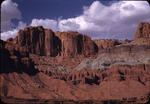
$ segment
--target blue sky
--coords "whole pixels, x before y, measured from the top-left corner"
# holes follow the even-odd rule
[[[149,4],[145,1],[130,1],[108,0],[6,0],[2,3],[1,14],[1,29],[2,27],[1,33],[2,39],[5,40],[8,38],[16,36],[19,29],[22,29],[27,26],[36,26],[41,25],[46,28],[52,29],[54,31],[71,31],[69,30],[77,31],[84,34],[91,36],[93,39],[96,38],[104,38],[127,39],[133,39],[134,33],[136,30],[138,23],[143,22],[150,22],[150,9]]]
[[[47,18],[56,19],[60,17],[64,18],[68,18],[77,16],[81,14],[82,12],[83,6],[85,5],[89,6],[93,1],[94,0],[15,0],[13,1],[19,4],[19,6],[18,7],[22,13],[23,19],[24,20],[28,22],[29,23],[34,18]]]
[[[61,17],[62,18],[68,18],[75,17],[82,14],[83,10],[83,6],[89,6],[96,0],[12,0],[18,4],[18,8],[22,13],[23,21],[26,21],[28,24],[34,18],[38,18],[38,19],[42,18],[46,18],[57,19]],[[113,2],[118,1],[116,0],[99,0],[105,5],[109,5]]]

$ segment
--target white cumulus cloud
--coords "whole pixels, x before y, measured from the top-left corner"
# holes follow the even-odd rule
[[[24,29],[25,26],[26,28],[27,24],[21,21],[19,21],[17,26],[14,25],[12,21],[13,19],[17,19],[20,20],[22,18],[20,10],[18,8],[18,4],[13,2],[12,0],[6,0],[2,2],[1,9],[1,39],[6,40],[9,38],[13,38],[16,37],[17,34],[20,29]]]
[[[76,17],[72,18],[60,19],[56,20],[48,18],[46,19],[38,19],[34,18],[29,25],[34,26],[43,26],[44,28],[48,28],[53,30],[56,31],[77,31],[90,36],[93,38],[106,38],[125,39],[133,39],[137,26],[140,22],[150,22],[150,8],[149,4],[145,1],[121,1],[110,4],[112,5],[107,6],[103,4],[99,1],[94,1],[90,6],[84,7],[83,8],[83,13],[80,15]],[[10,24],[12,24],[11,21],[12,18],[17,18],[17,19],[21,18],[21,14],[17,8],[17,4],[12,2],[11,0],[5,0],[8,1],[3,3],[3,8],[6,6],[6,7],[11,4],[11,6],[13,5],[12,9],[8,13],[6,10],[8,9],[3,9],[3,12],[7,12],[2,14],[10,14],[9,18],[5,20],[11,26]],[[17,28],[11,31],[8,31],[4,33],[2,33],[3,38],[6,39],[9,37],[13,37],[17,35],[18,30],[23,28],[27,25],[26,24],[22,22],[20,22]],[[14,16],[12,11],[18,11]],[[5,25],[7,24],[6,22]]]
[[[60,21],[58,26],[60,30],[64,31],[73,30],[79,31],[79,32],[87,34],[94,38],[109,38],[128,39],[133,39],[134,32],[136,31],[137,25],[141,22],[150,22],[150,8],[149,4],[145,1],[121,1],[111,4],[113,5],[107,6],[103,5],[100,1],[95,1],[88,7],[84,7],[84,10],[82,15],[78,16],[79,17],[65,19]]]
[[[13,38],[17,35],[18,31],[18,29],[15,29],[1,33],[1,39],[3,40],[7,40],[9,38]]]
[[[5,32],[10,30],[14,28],[15,27],[13,23],[12,24],[12,19],[21,19],[21,13],[18,8],[18,4],[17,4],[13,2],[11,1],[13,0],[6,0],[2,2],[1,7],[1,32]]]
[[[33,26],[43,26],[45,28],[49,28],[55,31],[58,30],[57,23],[57,21],[56,20],[48,19],[32,19],[32,21],[30,25]]]
[[[24,29],[27,25],[27,24],[21,21],[19,21],[18,26],[14,29],[1,33],[1,39],[6,40],[9,38],[15,38],[17,36],[18,32],[20,29]]]
[[[24,29],[27,25],[27,24],[21,21],[19,21],[18,26],[14,29],[1,33],[1,39],[6,40],[9,38],[15,38],[17,36],[18,32],[20,29]]]

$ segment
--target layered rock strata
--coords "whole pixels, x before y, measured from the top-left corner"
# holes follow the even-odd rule
[[[54,33],[53,31],[48,29],[44,29],[43,27],[40,26],[36,27],[28,27],[23,30],[20,30],[17,37],[11,41],[14,43],[24,47],[30,51],[28,52],[35,54],[43,56],[53,56],[51,57],[60,56],[67,56],[72,57],[80,55],[87,56],[96,54],[98,50],[96,44],[92,41],[90,37],[80,34],[76,32],[58,32]]]
[[[19,102],[19,103],[23,102],[27,103],[28,102],[33,103],[42,101],[48,103],[59,103],[51,100],[62,101],[68,100],[71,101],[70,103],[80,102],[82,100],[88,100],[88,103],[93,100],[93,103],[118,103],[148,103],[150,98],[150,51],[149,40],[150,42],[149,33],[149,23],[141,23],[139,25],[133,41],[104,40],[96,42],[92,41],[89,37],[76,32],[53,32],[52,30],[46,29],[40,26],[36,27],[28,27],[23,30],[20,30],[17,37],[13,39],[8,39],[7,42],[1,40],[0,50],[1,64],[1,69],[0,78],[1,82],[0,89],[0,95],[2,100],[7,103],[13,101],[14,103]]]

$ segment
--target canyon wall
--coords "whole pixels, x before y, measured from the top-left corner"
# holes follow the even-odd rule
[[[0,40],[1,45],[0,46],[1,67],[0,78],[1,82],[0,89],[0,95],[3,101],[8,103],[12,100],[16,103],[20,98],[20,102],[28,102],[32,101],[32,103],[39,102],[43,100],[47,102],[52,99],[57,101],[61,100],[63,101],[67,99],[74,101],[88,100],[97,101],[105,101],[114,100],[121,101],[121,103],[148,103],[150,96],[150,43],[149,45],[150,40],[149,31],[150,23],[140,23],[135,34],[135,39],[131,41],[125,40],[127,41],[111,40],[107,39],[91,40],[91,38],[85,35],[83,35],[77,32],[54,32],[49,29],[45,29],[41,26],[35,27],[27,27],[23,30],[20,30],[16,38],[12,39],[12,37],[5,42],[5,41]]]
[[[49,56],[53,57],[60,56],[68,56],[72,57],[80,55],[83,56],[87,56],[96,54],[98,50],[96,44],[92,41],[90,37],[80,34],[76,32],[58,32],[54,33],[53,31],[48,29],[44,29],[43,27],[39,26],[37,27],[27,27],[23,30],[21,30],[18,32],[18,36],[14,39],[12,40],[13,42],[14,43],[24,47],[28,49],[30,53],[31,53],[43,56]]]

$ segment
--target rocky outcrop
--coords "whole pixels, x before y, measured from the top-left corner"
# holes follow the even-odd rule
[[[0,92],[3,97],[8,98],[17,99],[19,98],[24,100],[21,101],[25,101],[28,99],[37,99],[38,101],[42,99],[60,99],[58,100],[65,99],[70,99],[78,101],[81,100],[88,100],[90,99],[99,101],[115,99],[115,100],[124,101],[128,101],[138,103],[146,103],[148,100],[149,89],[150,79],[150,69],[149,71],[150,66],[142,64],[138,64],[140,65],[129,66],[131,65],[115,65],[110,68],[106,70],[98,70],[84,69],[70,73],[66,79],[66,80],[62,79],[58,79],[62,77],[60,77],[54,78],[50,76],[50,77],[46,75],[43,73],[39,73],[37,74],[33,77],[31,77],[26,74],[25,73],[21,74],[14,73],[6,75],[2,75],[0,76],[1,82],[3,86],[0,86],[1,92]],[[63,74],[61,75],[59,76],[63,76]],[[17,90],[17,93],[13,93],[16,92]]]
[[[139,24],[136,32],[134,36],[134,40],[141,38],[150,38],[150,24],[147,22],[143,22]]]
[[[131,44],[138,45],[149,45],[150,47],[150,24],[145,22],[143,22],[139,24],[136,32],[134,36],[134,41],[131,42]]]
[[[122,46],[118,46],[108,49],[104,49],[99,51],[97,58],[96,58],[92,60],[88,59],[84,60],[75,68],[73,69],[78,70],[85,68],[96,69],[102,69],[109,68],[111,65],[116,64],[121,64],[132,65],[142,63],[150,63],[150,47],[146,45],[142,45],[138,46],[134,45],[120,45]]]
[[[100,50],[108,48],[111,48],[117,45],[118,45],[122,44],[117,40],[113,39],[95,39],[94,41],[98,47],[99,51]]]
[[[83,69],[76,71],[74,71],[68,75],[66,80],[70,82],[71,80],[72,84],[76,85],[81,84],[88,84],[92,85],[93,84],[97,84],[98,86],[99,82],[99,72],[100,71],[96,70]]]
[[[80,34],[77,32],[56,32],[56,34],[55,32],[56,36],[58,36],[61,41],[62,44],[61,49],[62,50],[61,53],[62,56],[75,56],[79,55],[88,56],[93,55],[97,53],[98,49],[96,45],[91,39],[90,37]]]
[[[121,81],[134,80],[139,82],[144,85],[147,85],[147,88],[149,83],[150,77],[150,64],[136,64],[134,65],[112,65],[111,67],[104,70],[99,70],[83,69],[75,71],[74,71],[68,75],[67,80],[67,81],[71,81],[72,83],[76,85],[77,84],[95,84],[99,85],[105,81]]]
[[[98,50],[96,44],[92,41],[90,37],[80,34],[76,32],[58,32],[54,33],[52,30],[46,29],[40,26],[36,27],[29,26],[31,27],[27,27],[23,30],[20,30],[17,37],[14,39],[9,39],[6,41],[11,41],[16,44],[23,47],[29,51],[31,53],[44,56],[53,56],[51,57],[60,56],[67,56],[72,57],[80,55],[83,56],[88,56],[96,54]]]
[[[24,50],[23,51],[23,47],[18,47],[17,45],[7,42],[3,42],[5,41],[0,40],[1,46],[0,45],[0,50],[1,64],[0,62],[1,66],[0,64],[1,68],[0,73],[9,73],[16,72],[20,73],[25,72],[29,74],[35,74],[36,70],[34,68],[34,64],[30,58],[29,59],[29,55],[28,51]]]
[[[20,30],[17,37],[15,38],[13,43],[18,44],[20,46],[22,46],[28,49],[30,53],[36,54],[39,55],[53,56],[57,56],[59,54],[61,45],[60,39],[57,38],[52,30],[48,30],[43,28],[44,27],[39,26],[37,27],[27,27],[23,30]]]
[[[146,42],[150,40],[149,36],[144,34],[146,34],[148,30],[144,23],[142,27],[138,33],[137,29],[137,35],[134,41],[103,40],[98,40],[94,42],[87,36],[80,34],[76,32],[57,32],[55,33],[51,30],[45,29],[39,26],[37,27],[28,27],[20,31],[15,39],[8,39],[7,42],[1,41],[0,48],[1,65],[0,81],[1,79],[0,90],[0,94],[3,101],[7,102],[13,99],[15,104],[19,100],[26,103],[32,101],[32,103],[43,101],[49,104],[49,99],[60,100],[64,101],[66,99],[78,101],[82,100],[103,101],[107,101],[103,103],[106,103],[113,100],[121,101],[120,103],[126,102],[127,103],[144,103],[148,102],[150,91],[149,87],[150,83],[150,46],[146,43],[141,43],[146,40]],[[37,68],[39,70],[38,73],[34,70]],[[100,48],[98,54],[96,54],[98,50],[96,49]],[[94,55],[94,57],[90,56]],[[91,57],[84,57],[89,56]]]

